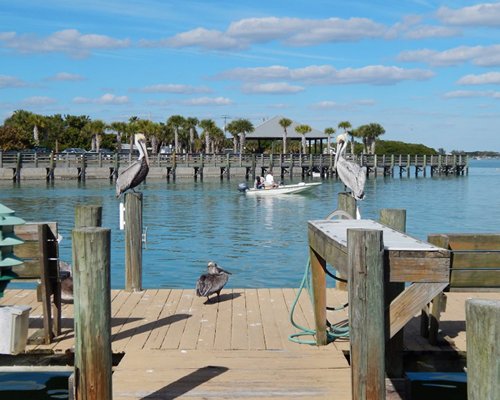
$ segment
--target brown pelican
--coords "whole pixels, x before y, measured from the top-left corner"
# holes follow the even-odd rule
[[[139,152],[139,159],[133,163],[120,173],[116,181],[116,197],[120,197],[122,193],[123,193],[129,189],[133,189],[141,183],[146,177],[149,171],[149,161],[146,146],[146,139],[144,135],[140,133],[134,135],[134,142]]]
[[[201,275],[198,280],[196,284],[196,292],[197,296],[201,297],[206,296],[208,302],[210,294],[217,293],[217,301],[221,300],[220,299],[220,292],[227,282],[228,278],[231,273],[221,268],[214,262],[209,262],[207,268],[207,273]]]
[[[364,189],[366,178],[366,171],[357,164],[351,161],[349,161],[344,157],[347,146],[347,138],[345,134],[337,136],[337,149],[335,157],[335,168],[339,177],[346,187],[350,189],[353,197],[357,200],[362,200],[364,197]]]

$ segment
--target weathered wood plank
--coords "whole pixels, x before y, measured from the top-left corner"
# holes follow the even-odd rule
[[[201,319],[199,321],[200,327],[197,331],[199,332],[198,341],[196,348],[202,350],[209,349],[213,349],[215,338],[218,309],[220,303],[216,301],[216,297],[215,297],[207,303],[202,305],[201,309],[202,313]],[[189,320],[196,318],[195,314],[192,314],[192,307],[190,310],[192,317],[187,320],[186,324],[186,328],[183,336],[184,336],[190,333],[187,330],[189,324]]]
[[[451,272],[450,285],[454,288],[479,288],[483,287],[488,288],[500,288],[500,270],[495,270],[491,269],[485,270],[475,270],[472,269],[468,270],[452,270]]]
[[[202,304],[206,301],[206,298],[194,297],[190,308],[188,313],[192,316],[187,319],[185,329],[183,333],[179,344],[179,348],[184,349],[196,349],[199,343],[200,337],[200,330],[202,326],[205,322],[205,318],[203,314],[206,312],[206,306],[210,307],[210,304],[206,305]]]
[[[264,330],[263,332],[261,313],[259,302],[258,303],[257,289],[246,289],[245,291],[247,311],[248,337],[248,348],[251,350],[261,350],[265,349]]]
[[[169,295],[161,311],[158,319],[153,326],[149,337],[145,345],[145,348],[156,349],[160,349],[170,325],[179,317],[175,317],[175,311],[182,294],[182,290],[170,290]]]
[[[453,251],[451,255],[451,266],[453,270],[462,269],[495,269],[500,270],[500,246],[498,251],[491,251],[493,248],[490,249],[490,251],[482,250],[484,251],[477,251],[473,250],[469,252],[465,252]]]
[[[189,312],[190,308],[195,296],[194,290],[190,289],[184,289],[181,296],[174,314],[171,319],[168,330],[161,345],[161,349],[177,349],[179,346],[181,336],[184,331],[186,324],[186,319],[193,317]]]
[[[409,320],[447,286],[447,283],[415,283],[410,286],[402,293],[392,301],[390,308],[389,322],[390,324],[390,337],[394,336]]]
[[[270,299],[269,289],[258,289],[258,295],[261,312],[264,333],[266,349],[268,350],[277,349],[282,349],[283,346],[276,322],[273,315],[272,308],[271,297]]]
[[[214,342],[214,350],[227,350],[231,348],[232,317],[232,311],[233,299],[237,296],[241,296],[244,291],[240,290],[224,289],[220,296],[227,300],[223,300],[218,306],[218,310],[216,326],[216,334]]]
[[[244,293],[243,295],[234,297],[232,303],[232,310],[233,308],[231,327],[232,325],[231,338],[231,348],[236,349],[248,349],[248,335],[246,313],[246,299]]]

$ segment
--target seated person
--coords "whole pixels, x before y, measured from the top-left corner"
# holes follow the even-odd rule
[[[255,181],[254,186],[256,189],[260,189],[264,188],[264,178],[259,176],[257,176]]]
[[[271,171],[269,171],[266,176],[265,179],[264,185],[266,189],[278,187],[278,185],[279,184],[275,183],[273,175]]]

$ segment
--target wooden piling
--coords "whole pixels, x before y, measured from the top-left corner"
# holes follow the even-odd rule
[[[346,212],[354,218],[356,218],[356,201],[353,196],[349,193],[345,192],[342,192],[338,194],[338,204],[337,209],[342,210]]]
[[[110,229],[95,227],[75,228],[72,233],[74,295],[75,357],[75,388],[77,400],[107,400],[112,398],[112,364],[111,331],[110,262]]]
[[[76,205],[75,210],[75,228],[84,227],[102,227],[102,206],[96,205]]]
[[[350,349],[352,400],[366,400],[385,399],[385,361],[384,290],[383,280],[384,276],[384,252],[382,231],[376,230],[354,229],[347,229],[349,303]]]
[[[402,377],[403,375],[404,327],[400,331],[387,341],[386,346],[386,372],[389,377]],[[406,209],[380,209],[380,222],[389,227],[401,232],[406,232]],[[385,267],[384,277],[385,289],[385,307],[386,313],[385,319],[387,323],[386,330],[388,330],[390,322],[389,313],[389,308],[390,304],[405,288],[405,282],[389,282],[389,270]]]
[[[470,400],[492,400],[497,399],[500,392],[500,308],[500,301],[477,299],[471,299],[466,301],[466,316],[467,338],[466,344],[467,352],[467,398]]]
[[[142,232],[143,228],[142,211],[143,196],[142,193],[133,192],[125,193],[125,280],[125,290],[130,291],[142,291]]]

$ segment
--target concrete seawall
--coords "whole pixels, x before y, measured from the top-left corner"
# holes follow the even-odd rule
[[[173,179],[175,173],[175,179],[180,178],[213,177],[228,177],[227,170],[220,167],[206,167],[202,168],[186,167],[177,167],[175,170],[164,167],[151,167],[148,176],[150,178]],[[78,179],[114,179],[114,169],[107,166],[105,167],[86,167],[85,174],[83,178],[81,168],[75,167],[58,167],[53,170],[53,180]],[[50,172],[49,168],[41,167],[37,168],[32,167],[20,169],[20,180],[47,180]],[[0,168],[0,181],[12,181],[16,180],[16,169],[10,167]],[[247,172],[246,167],[233,167],[229,169],[229,176],[233,177],[245,177]]]

